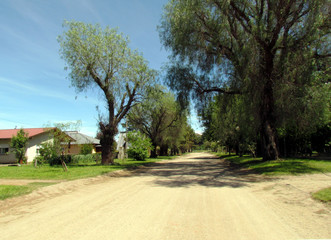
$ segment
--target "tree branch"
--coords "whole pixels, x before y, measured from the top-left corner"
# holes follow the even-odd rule
[[[136,83],[132,92],[130,91],[128,83],[126,86],[126,89],[129,97],[128,102],[125,107],[118,112],[116,116],[116,123],[118,124],[124,117],[127,113],[131,107],[132,103],[134,100],[135,94],[136,96],[136,91],[139,85],[139,83]],[[123,100],[122,101],[123,103]]]
[[[199,94],[214,92],[216,92],[232,95],[238,94],[242,94],[242,92],[238,90],[236,91],[231,91],[224,89],[216,87],[213,87],[206,89],[195,79],[192,80],[197,84],[197,85],[199,89],[198,90]]]

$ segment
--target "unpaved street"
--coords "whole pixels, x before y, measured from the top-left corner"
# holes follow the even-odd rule
[[[331,185],[331,177],[323,174],[307,176],[274,178],[267,178],[231,169],[222,161],[207,153],[193,153],[177,159],[158,163],[154,166],[141,169],[131,173],[124,172],[107,176],[61,183],[43,188],[26,196],[0,201],[0,236],[1,240],[74,239],[145,239],[196,239],[253,240],[325,238],[331,238],[331,210],[329,206],[311,199],[310,192],[322,187]]]

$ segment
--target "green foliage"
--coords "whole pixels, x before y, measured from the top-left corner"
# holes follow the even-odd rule
[[[81,145],[81,147],[80,154],[85,155],[91,154],[93,150],[93,144],[85,144]]]
[[[72,157],[72,161],[70,161],[74,164],[78,164],[95,163],[93,164],[100,162],[101,156],[99,153],[95,153],[93,154],[76,155],[73,155]]]
[[[331,202],[331,187],[327,188],[326,188],[319,191],[315,193],[313,193],[313,197],[318,200],[320,200],[326,202]]]
[[[211,142],[207,141],[204,141],[203,146],[204,150],[210,150],[211,148]]]
[[[194,131],[190,125],[189,126],[187,122],[185,122],[181,124],[182,132],[181,130],[182,135],[180,140],[180,147],[181,153],[191,152],[193,149],[196,142],[196,135]]]
[[[114,138],[118,131],[118,124],[126,115],[133,104],[138,100],[140,95],[144,92],[145,86],[155,79],[156,71],[149,69],[147,62],[138,51],[130,49],[128,37],[109,27],[103,28],[98,24],[94,25],[81,22],[71,21],[65,21],[63,26],[67,29],[58,39],[60,46],[60,52],[62,57],[66,63],[66,69],[70,71],[69,76],[72,86],[74,86],[78,92],[86,91],[91,88],[99,89],[103,94],[108,112],[105,114],[99,112],[100,142],[102,146],[102,164],[113,163],[113,151],[112,147]]]
[[[177,91],[179,99],[187,103],[191,97],[196,98],[198,107],[205,112],[207,105],[202,102],[216,101],[210,93],[231,96],[231,100],[223,98],[221,104],[208,110],[210,121],[207,140],[224,141],[230,148],[248,149],[247,144],[251,141],[260,143],[261,152],[265,160],[276,159],[278,155],[277,146],[277,128],[292,130],[298,136],[313,132],[318,128],[328,123],[330,112],[329,60],[328,44],[329,40],[329,17],[328,4],[326,0],[290,1],[272,1],[264,4],[258,1],[225,0],[215,1],[199,0],[195,1],[171,0],[166,6],[159,29],[161,40],[167,49],[172,50],[172,58],[167,70],[167,80],[170,88]],[[232,101],[231,106],[224,108],[223,101]],[[232,97],[237,93],[239,97]],[[261,138],[257,142],[256,137]]]
[[[218,144],[217,142],[211,142],[210,145],[210,147],[213,152],[217,152],[218,150],[219,145]]]
[[[72,156],[70,155],[64,155],[60,156],[55,156],[51,157],[48,161],[50,166],[61,165],[62,165],[62,161],[64,161],[67,165],[71,163],[72,163]]]
[[[26,161],[26,157],[25,154],[27,149],[28,139],[28,134],[23,131],[25,130],[21,129],[17,132],[17,135],[12,137],[10,144],[10,147],[13,148],[13,151],[18,162],[21,163]]]
[[[180,137],[186,118],[184,114],[180,116],[180,109],[178,104],[175,100],[174,95],[170,92],[166,91],[163,86],[157,85],[156,86],[147,88],[145,97],[143,101],[132,108],[129,113],[127,118],[128,120],[129,128],[138,130],[150,138],[154,148],[151,155],[156,158],[156,147],[161,146],[167,149],[169,145],[176,144],[178,148],[179,141],[177,141]]]
[[[148,138],[141,133],[136,131],[132,132],[127,133],[127,140],[129,144],[128,151],[128,153],[129,157],[139,161],[144,161],[149,156],[149,152],[153,147],[149,138]]]
[[[57,157],[58,155],[58,148],[54,143],[49,141],[41,144],[39,149],[39,153],[38,156],[35,157],[34,161],[37,161],[37,165],[40,166],[50,162],[51,160],[52,159]]]

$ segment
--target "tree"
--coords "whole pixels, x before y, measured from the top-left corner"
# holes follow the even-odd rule
[[[147,63],[139,52],[129,49],[129,40],[115,29],[107,27],[103,29],[98,25],[85,24],[81,22],[76,22],[72,21],[63,23],[67,30],[58,40],[61,46],[61,55],[70,71],[69,76],[71,83],[76,89],[79,92],[96,87],[100,89],[106,103],[107,114],[104,117],[99,111],[99,117],[100,141],[102,148],[102,164],[114,164],[114,137],[118,132],[118,123],[125,117],[129,110],[138,100],[146,84],[155,78],[156,72],[148,68]]]
[[[174,96],[171,92],[166,92],[163,87],[157,85],[157,86],[148,88],[145,98],[142,102],[134,106],[130,111],[127,118],[128,120],[129,127],[138,130],[143,133],[150,138],[153,146],[153,150],[151,152],[151,157],[157,157],[156,150],[157,146],[166,145],[167,132],[168,130],[172,131],[175,126],[176,122],[180,119],[179,107],[175,100]]]
[[[25,154],[27,149],[28,139],[28,133],[25,133],[23,129],[20,129],[17,133],[17,135],[12,137],[10,145],[11,148],[13,148],[13,151],[18,162],[18,163],[22,164],[26,161],[26,157]]]
[[[202,115],[202,121],[205,127],[204,138],[210,141],[214,141],[219,142],[220,146],[225,146],[229,152],[234,149],[238,155],[246,152],[250,147],[255,145],[257,139],[256,134],[258,127],[254,122],[255,117],[249,103],[246,99],[244,95],[217,95],[209,104]]]
[[[172,50],[174,63],[168,68],[168,76],[169,85],[181,93],[182,100],[186,100],[193,89],[197,94],[216,93],[232,95],[239,94],[248,96],[249,101],[255,104],[255,110],[258,114],[259,134],[262,148],[263,160],[278,159],[276,124],[276,104],[277,90],[293,84],[300,83],[300,85],[308,84],[315,79],[313,65],[314,59],[324,59],[330,56],[326,49],[329,30],[329,9],[325,0],[289,0],[285,1],[247,0],[195,0],[191,1],[179,0],[171,0],[166,7],[159,30],[162,42],[168,48]],[[304,72],[299,72],[303,67],[301,63],[306,67]],[[299,80],[305,78],[305,83]]]
[[[196,135],[193,129],[186,121],[181,127],[183,129],[182,134],[182,139],[180,143],[180,146],[182,153],[189,152],[190,152],[193,150],[194,142],[195,144]]]

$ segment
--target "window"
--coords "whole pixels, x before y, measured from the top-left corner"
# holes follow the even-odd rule
[[[5,154],[9,152],[9,148],[0,148],[0,154]]]

